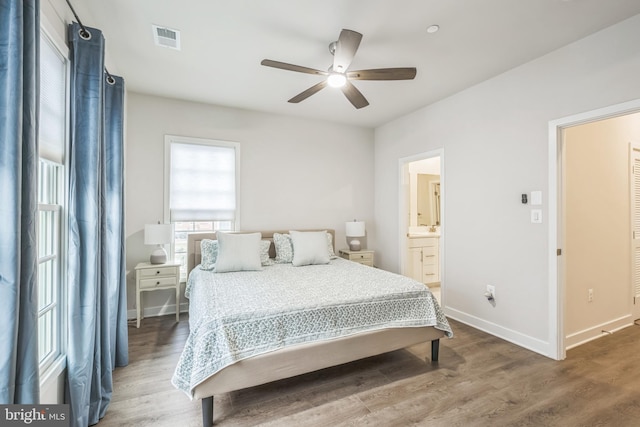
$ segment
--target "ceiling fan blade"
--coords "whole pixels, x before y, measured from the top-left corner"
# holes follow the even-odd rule
[[[322,89],[327,86],[327,82],[328,81],[324,80],[319,83],[311,87],[290,99],[289,98],[288,102],[293,103],[298,103],[306,99],[312,95],[316,93]]]
[[[310,74],[327,76],[329,74],[328,72],[306,67],[295,65],[277,61],[267,59],[261,60],[261,65],[280,69],[298,72]]]
[[[359,90],[352,84],[348,80],[342,88],[341,88],[348,100],[352,103],[355,108],[359,109],[367,106],[369,103]]]
[[[351,30],[343,29],[340,34],[339,38],[336,45],[336,49],[334,53],[333,71],[343,73],[347,70],[353,59],[358,48],[362,38],[362,34]]]
[[[410,67],[405,68],[391,68],[375,69],[351,71],[347,72],[347,78],[355,80],[410,80],[414,78],[417,72],[416,68]]]

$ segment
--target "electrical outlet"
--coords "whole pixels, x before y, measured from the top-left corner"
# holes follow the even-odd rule
[[[495,287],[496,286],[491,285],[487,285],[486,290],[486,292],[493,296],[494,300],[496,298]]]
[[[588,302],[593,302],[593,300],[594,294],[593,289],[590,288],[588,291]]]

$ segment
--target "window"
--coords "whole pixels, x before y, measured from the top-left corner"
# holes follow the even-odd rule
[[[38,200],[38,310],[39,323],[38,338],[39,359],[41,367],[45,370],[61,353],[61,312],[60,308],[61,298],[61,216],[62,210],[61,197],[62,166],[58,164],[41,159],[39,163]]]
[[[63,354],[64,324],[63,273],[65,259],[63,255],[64,205],[65,199],[64,182],[65,178],[64,157],[66,142],[67,97],[66,93],[67,63],[64,57],[44,33],[42,33],[40,47],[40,90],[39,135],[38,202],[38,343],[40,370],[45,373]]]
[[[187,237],[190,232],[226,230],[237,229],[238,207],[238,197],[237,184],[239,173],[239,144],[230,142],[206,140],[174,136],[165,136],[165,222],[174,223],[175,235],[172,250],[174,260],[181,263],[181,279],[186,280],[186,265]]]

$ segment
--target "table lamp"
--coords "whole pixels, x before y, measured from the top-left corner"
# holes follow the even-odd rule
[[[347,222],[346,223],[345,227],[347,239],[349,246],[350,250],[355,251],[361,250],[361,243],[358,237],[365,237],[365,222],[353,220],[355,221]]]
[[[144,241],[145,245],[156,245],[156,248],[152,252],[150,256],[150,264],[162,264],[167,262],[167,253],[164,248],[163,245],[171,243],[173,239],[173,224],[159,224],[149,224],[145,225],[144,234]]]

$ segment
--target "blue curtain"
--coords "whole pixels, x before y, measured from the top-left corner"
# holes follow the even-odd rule
[[[88,27],[86,33],[77,23],[69,26],[69,39],[71,59],[71,121],[69,216],[69,265],[68,270],[69,302],[69,343],[67,353],[67,376],[66,399],[70,405],[72,426],[83,427],[97,423],[104,415],[111,400],[113,368],[128,364],[127,346],[128,342],[126,315],[126,285],[124,273],[123,187],[123,113],[124,81],[118,77],[109,78],[104,72],[104,38],[99,30]]]
[[[2,305],[0,312],[0,404],[22,403],[27,404],[39,403],[39,385],[37,335],[38,308],[37,293],[37,207],[38,126],[39,82],[39,0],[2,0],[0,4],[0,301]]]
[[[105,169],[105,214],[103,218],[103,276],[102,281],[104,294],[103,298],[108,309],[102,319],[107,322],[102,328],[110,332],[103,337],[108,346],[108,350],[101,354],[106,358],[104,364],[110,363],[112,367],[128,365],[128,336],[125,264],[124,203],[124,80],[117,76],[106,76],[105,97]],[[112,388],[111,378],[109,374],[108,383],[108,393],[105,387],[103,394],[110,397]]]

